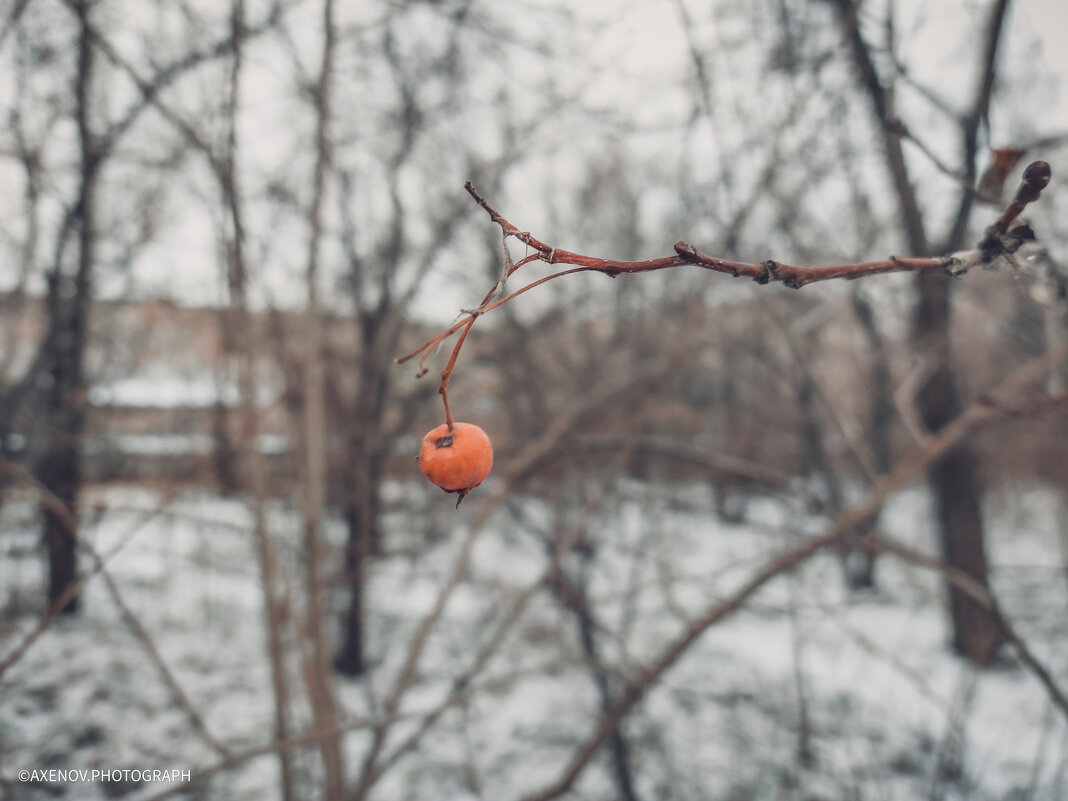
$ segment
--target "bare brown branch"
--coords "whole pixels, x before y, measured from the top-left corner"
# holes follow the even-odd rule
[[[1012,252],[1034,236],[1028,227],[1020,226],[1009,231],[1008,227],[1028,204],[1036,200],[1050,180],[1051,170],[1046,162],[1035,162],[1025,170],[1024,180],[1012,202],[976,248],[945,256],[901,258],[894,256],[878,261],[805,267],[769,260],[756,264],[723,259],[704,253],[683,240],[674,244],[675,255],[638,261],[622,261],[586,255],[554,247],[518,228],[498,211],[468,181],[464,188],[501,230],[505,243],[509,237],[517,238],[535,252],[508,267],[501,278],[487,293],[477,308],[465,311],[462,318],[412,351],[395,359],[398,365],[419,357],[418,377],[426,373],[426,361],[433,349],[457,332],[461,333],[442,372],[438,393],[442,396],[446,421],[451,429],[453,417],[448,395],[448,387],[464,342],[479,317],[554,279],[581,272],[598,272],[614,277],[626,274],[649,272],[691,265],[737,277],[749,278],[759,284],[778,283],[797,289],[816,282],[838,279],[850,280],[883,274],[904,272],[918,274],[942,271],[958,276],[977,265],[990,263]],[[550,264],[570,264],[576,267],[544,276],[500,298],[505,280],[535,260]]]

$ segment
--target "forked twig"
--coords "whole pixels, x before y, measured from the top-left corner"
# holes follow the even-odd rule
[[[674,244],[674,255],[639,261],[623,261],[584,255],[551,246],[515,226],[482,197],[470,182],[465,183],[465,190],[501,229],[505,260],[501,277],[487,293],[477,308],[464,311],[461,319],[411,352],[396,359],[398,365],[419,357],[418,377],[427,373],[426,362],[433,349],[456,333],[461,333],[441,374],[439,389],[449,430],[453,430],[454,422],[448,395],[448,387],[464,342],[479,317],[554,279],[580,272],[599,272],[612,277],[691,265],[737,277],[749,278],[759,284],[778,283],[798,289],[811,283],[836,279],[854,279],[888,273],[904,272],[919,273],[943,270],[958,277],[977,265],[989,265],[1004,257],[1009,257],[1035,236],[1026,224],[1010,228],[1027,205],[1037,200],[1052,178],[1049,163],[1037,161],[1028,166],[1015,196],[995,223],[988,228],[975,248],[944,256],[905,258],[891,256],[884,260],[846,264],[801,267],[768,259],[758,264],[721,259],[702,252],[692,244],[680,240]],[[535,280],[509,294],[504,294],[505,281],[520,269],[534,261],[575,266]],[[534,252],[514,264],[507,252],[507,240],[513,236]]]

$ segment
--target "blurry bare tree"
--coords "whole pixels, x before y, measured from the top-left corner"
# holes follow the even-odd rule
[[[322,732],[335,732],[338,726],[338,712],[333,691],[330,661],[324,630],[323,533],[322,529],[326,497],[326,433],[323,350],[319,283],[323,225],[323,210],[326,176],[331,160],[330,124],[333,98],[332,94],[336,36],[335,7],[333,0],[324,0],[322,16],[322,61],[312,93],[315,117],[315,159],[312,180],[312,194],[308,213],[308,253],[306,275],[307,306],[305,312],[305,332],[302,423],[303,441],[302,479],[306,570],[306,613],[304,628],[308,642],[304,668],[315,730]],[[340,801],[344,787],[344,772],[339,735],[333,734],[322,739],[325,786],[324,797],[330,801]]]
[[[982,144],[995,145],[990,120],[998,82],[998,66],[1011,3],[998,0],[973,13],[972,34],[980,46],[968,48],[974,87],[959,112],[915,77],[920,71],[898,58],[896,4],[877,9],[847,0],[824,3],[779,3],[772,36],[779,42],[763,79],[768,87],[781,83],[795,88],[794,98],[811,109],[829,108],[841,111],[812,126],[810,109],[804,126],[812,138],[803,159],[776,148],[757,184],[756,202],[742,204],[723,239],[727,255],[748,241],[738,230],[766,204],[777,205],[775,232],[803,259],[827,258],[815,242],[828,242],[844,256],[869,252],[873,246],[916,253],[951,253],[965,248],[977,234],[971,222],[979,185],[979,169],[992,159],[1002,182],[1019,160],[1019,150],[993,150],[988,158]],[[859,332],[868,343],[870,419],[860,459],[830,459],[824,451],[836,438],[849,442],[849,432],[820,422],[822,416],[842,416],[825,403],[812,405],[818,363],[795,352],[800,412],[807,421],[801,435],[803,459],[823,478],[822,494],[832,510],[840,507],[842,479],[869,481],[890,469],[894,392],[907,376],[891,377],[887,346],[880,331],[879,312],[863,294],[854,295]],[[962,402],[954,367],[950,310],[951,277],[927,272],[917,277],[912,351],[918,362],[911,383],[918,417],[928,432],[935,432],[960,413]],[[987,587],[988,568],[984,542],[979,474],[969,448],[964,444],[931,469],[930,481],[937,511],[942,551],[946,561]],[[947,584],[953,648],[978,664],[988,664],[995,657],[1000,640],[995,619],[958,588]],[[687,26],[693,65],[694,120],[724,106],[709,101],[718,91],[715,66],[705,57],[707,29],[682,2],[675,4]],[[820,220],[805,211],[823,204],[821,185],[844,180],[853,199],[846,223],[829,238],[819,235]],[[918,174],[929,187],[932,171],[944,184],[940,191],[927,193],[953,209],[947,231],[939,238],[932,234],[935,201],[926,202],[916,187]],[[874,581],[873,556],[862,549],[847,560],[847,581],[866,587]],[[921,134],[906,118],[916,99],[935,106],[936,122]],[[873,209],[885,207],[888,197],[895,202],[900,235],[893,228],[873,226]],[[950,166],[932,155],[931,139],[957,141],[958,161]],[[855,89],[825,75],[844,56],[854,74]],[[717,178],[724,187],[738,184],[738,165],[727,160]],[[827,37],[823,19],[826,8],[832,9],[841,37],[837,42]],[[870,108],[872,123],[859,130],[851,115],[859,103]],[[887,196],[878,168],[888,175],[893,196]],[[861,535],[877,523],[877,516],[857,530]],[[714,115],[707,126],[723,138]],[[905,153],[913,145],[918,162]]]
[[[1009,0],[998,0],[990,5],[985,22],[980,24],[982,47],[976,49],[976,89],[956,127],[960,143],[959,165],[954,172],[964,178],[950,231],[938,242],[929,233],[930,223],[918,197],[904,151],[907,126],[895,106],[896,74],[883,74],[861,29],[858,4],[851,0],[833,0],[834,7],[855,67],[858,83],[869,99],[898,204],[900,223],[909,252],[954,252],[964,247],[973,230],[969,224],[974,206],[979,163],[981,126],[988,123]],[[930,480],[937,507],[942,554],[948,565],[960,569],[986,589],[989,580],[984,538],[980,487],[973,456],[964,444],[931,467]],[[928,431],[937,431],[962,412],[962,403],[953,366],[950,302],[951,276],[930,274],[916,277],[918,298],[914,326],[915,343],[925,372],[916,401]],[[995,619],[986,609],[952,585],[947,587],[955,650],[980,665],[991,663],[1002,639]],[[883,47],[894,57],[897,44],[894,38],[894,6],[887,10]],[[952,123],[955,115],[948,107],[941,109]]]
[[[194,48],[156,66],[144,81],[143,91],[107,117],[104,100],[115,94],[115,66],[101,62],[96,31],[101,19],[113,11],[106,3],[71,2],[43,8],[17,3],[5,21],[2,36],[14,35],[18,101],[13,122],[17,158],[22,167],[27,220],[22,239],[18,289],[11,301],[25,299],[24,291],[43,274],[46,287],[46,330],[29,365],[20,369],[0,398],[5,430],[17,418],[30,438],[29,453],[40,481],[68,508],[77,508],[83,481],[84,439],[91,378],[87,371],[94,289],[105,252],[118,263],[127,262],[153,237],[152,219],[166,175],[151,175],[115,204],[109,191],[103,213],[99,208],[102,185],[127,179],[142,157],[127,142],[156,95],[198,66],[219,58],[226,48],[217,44]],[[43,535],[50,565],[49,598],[54,604],[77,577],[77,536],[48,503],[42,507]],[[173,143],[165,138],[158,158],[165,169],[174,162]],[[68,64],[62,63],[63,36],[73,36],[75,59]],[[62,612],[76,612],[79,601],[76,593],[64,600]],[[51,248],[46,265],[39,264],[39,254],[49,237]],[[71,141],[62,134],[63,124],[69,121],[78,135]],[[67,88],[56,83],[58,76],[70,79]],[[43,224],[57,214],[55,226]]]
[[[409,433],[413,418],[426,413],[425,394],[398,393],[391,363],[429,269],[453,246],[461,218],[471,210],[453,188],[435,180],[414,193],[405,178],[433,158],[439,169],[459,177],[477,172],[491,182],[516,154],[517,143],[503,135],[499,152],[489,159],[478,154],[484,143],[462,141],[451,131],[461,113],[487,114],[488,108],[465,109],[463,94],[479,74],[470,54],[483,47],[501,47],[487,32],[496,22],[469,12],[468,4],[432,11],[433,26],[424,33],[417,32],[426,8],[414,4],[387,10],[371,26],[351,28],[333,44],[339,62],[355,73],[356,80],[336,81],[327,106],[321,88],[314,90],[321,116],[317,152],[328,154],[317,166],[312,229],[329,249],[335,269],[328,275],[308,273],[309,289],[325,280],[347,314],[342,328],[300,357],[306,371],[304,410],[322,404],[321,452],[314,456],[326,470],[317,479],[309,461],[308,480],[325,481],[323,498],[341,511],[347,530],[344,571],[339,576],[347,594],[334,664],[341,675],[359,676],[367,669],[365,613],[368,560],[383,547],[380,526],[382,489],[398,437]],[[351,117],[347,112],[383,94],[389,102],[374,115]],[[321,379],[310,375],[317,360],[323,359]],[[305,428],[305,448],[311,447],[312,428]],[[374,223],[364,222],[373,208]]]

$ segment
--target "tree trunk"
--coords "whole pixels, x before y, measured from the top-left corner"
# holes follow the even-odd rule
[[[354,677],[363,674],[367,668],[365,655],[366,633],[364,622],[366,573],[370,558],[381,550],[379,523],[380,490],[388,449],[385,427],[386,401],[389,387],[388,360],[380,355],[395,347],[397,327],[384,308],[361,316],[359,320],[359,383],[353,408],[343,470],[348,482],[343,503],[348,533],[346,548],[344,581],[349,591],[349,603],[342,620],[342,644],[335,658],[335,667],[341,674]]]
[[[344,789],[344,771],[332,674],[323,628],[325,619],[322,601],[324,589],[321,572],[324,555],[321,528],[325,507],[327,469],[325,447],[326,434],[322,323],[318,292],[321,239],[323,235],[322,208],[330,157],[328,130],[331,110],[330,79],[335,38],[332,0],[325,0],[323,7],[323,48],[321,69],[315,91],[317,156],[314,169],[312,202],[308,214],[309,236],[306,284],[308,299],[305,321],[302,421],[303,425],[303,500],[307,595],[304,634],[307,639],[307,651],[304,657],[305,681],[316,730],[321,733],[319,744],[324,768],[326,801],[341,801]]]
[[[49,559],[48,601],[54,605],[77,578],[77,537],[76,524],[78,500],[83,480],[82,449],[87,401],[85,370],[95,245],[94,195],[98,170],[98,159],[89,117],[94,63],[89,25],[90,3],[84,0],[74,5],[80,25],[78,45],[78,67],[75,79],[76,115],[81,159],[79,195],[71,217],[77,229],[77,263],[74,278],[64,275],[64,241],[58,243],[56,263],[49,278],[47,300],[49,327],[43,347],[50,382],[45,401],[45,410],[50,436],[48,446],[40,464],[38,476],[43,485],[72,513],[68,519],[46,504],[42,504],[43,536]],[[72,595],[60,611],[66,614],[76,613],[80,603],[78,595]]]
[[[232,0],[231,15],[232,57],[227,113],[228,141],[224,158],[213,163],[229,225],[223,236],[227,251],[226,260],[229,306],[223,316],[224,344],[234,350],[227,353],[235,364],[238,380],[238,417],[241,427],[237,453],[241,467],[241,483],[246,482],[252,492],[251,507],[264,602],[264,614],[273,693],[273,738],[280,742],[290,737],[289,689],[284,638],[285,619],[290,616],[283,599],[279,598],[276,555],[271,539],[266,508],[268,491],[266,463],[259,446],[260,422],[256,396],[256,333],[248,306],[247,267],[244,257],[244,219],[236,162],[238,150],[237,123],[245,25],[244,0]],[[295,771],[291,751],[283,748],[278,750],[279,792],[283,801],[292,801],[296,796]]]
[[[212,461],[216,486],[222,496],[234,496],[241,487],[239,464],[240,459],[239,450],[235,445],[231,433],[231,414],[223,396],[223,383],[218,381],[218,396],[211,407]],[[233,342],[224,342],[226,352],[234,352]],[[224,333],[230,327],[223,324]]]
[[[365,513],[354,505],[345,510],[348,535],[345,559],[345,581],[350,598],[342,620],[342,644],[335,658],[335,668],[342,676],[357,677],[363,675],[367,668],[365,660],[364,602],[365,567],[368,556],[364,521]]]
[[[796,383],[797,401],[800,419],[800,456],[799,473],[810,483],[809,512],[823,514],[831,518],[835,517],[843,507],[843,497],[840,483],[830,464],[824,445],[825,431],[815,406],[816,386],[815,379],[808,367],[809,360],[799,367]]]
[[[1068,344],[1068,315],[1065,311],[1068,300],[1068,272],[1061,266],[1049,262],[1050,277],[1048,279],[1055,301],[1046,308],[1044,316],[1045,347],[1047,352],[1054,351]],[[1068,581],[1068,485],[1062,483],[1059,489],[1061,494],[1058,503],[1059,512],[1057,522],[1063,572]],[[1062,361],[1052,370],[1048,381],[1047,390],[1051,395],[1063,392],[1068,385],[1068,367]]]
[[[892,382],[889,361],[882,335],[879,331],[872,306],[862,292],[855,290],[852,294],[853,309],[869,345],[870,353],[870,424],[867,440],[870,446],[874,462],[873,467],[880,476],[888,474],[892,470],[891,426],[894,415],[892,399]],[[852,543],[844,555],[843,565],[847,584],[851,589],[870,589],[875,587],[875,552]],[[877,527],[881,513],[881,507],[858,527],[856,532],[861,538]]]
[[[985,552],[979,483],[974,459],[967,448],[959,446],[933,465],[927,473],[937,509],[942,557],[947,565],[962,571],[984,588],[988,586],[988,566]],[[916,277],[920,299],[914,327],[918,351],[933,365],[929,379],[921,388],[917,398],[919,411],[927,428],[935,432],[959,415],[962,407],[952,369],[949,327],[950,313],[950,279],[947,275],[931,273]],[[1001,629],[995,616],[955,585],[947,582],[946,589],[952,626],[952,644],[955,651],[981,666],[990,665],[1002,641]]]
[[[941,550],[948,566],[962,570],[986,589],[988,585],[979,485],[970,451],[961,444],[930,469],[928,476],[937,509]],[[860,85],[870,99],[875,122],[881,130],[888,169],[898,199],[902,225],[911,252],[922,254],[928,252],[928,237],[901,143],[901,132],[891,123],[895,118],[893,87],[884,86],[869,46],[861,34],[856,0],[830,0],[844,26]],[[936,430],[960,414],[962,410],[950,359],[950,286],[946,274],[927,273],[916,276],[918,303],[913,332],[919,354],[931,368],[930,378],[916,399],[922,418],[929,429]],[[999,639],[991,629],[997,622],[947,580],[954,649],[980,665],[988,665],[995,657]],[[999,0],[990,10],[989,27],[975,107],[962,123],[965,169],[969,180],[974,177],[977,124],[985,115],[993,83],[995,59],[1008,0]],[[940,250],[947,253],[960,249],[966,236],[974,196],[965,190],[949,237]]]
[[[561,569],[557,576],[558,585],[554,588],[559,599],[574,614],[579,631],[580,640],[598,696],[603,716],[609,715],[617,700],[619,694],[611,688],[609,672],[601,664],[595,626],[586,589],[588,585],[588,575],[594,554],[593,547],[578,551],[582,560],[582,575],[578,582],[571,581]],[[611,757],[613,777],[620,801],[640,801],[635,787],[630,742],[623,731],[622,722],[609,735],[608,744]]]
[[[342,620],[342,644],[335,658],[335,667],[341,674],[352,677],[363,675],[367,668],[365,653],[366,638],[364,621],[366,574],[368,563],[378,544],[379,490],[382,456],[372,453],[359,464],[351,463],[351,497],[344,510],[348,534],[345,556],[345,581],[349,594],[349,602]]]

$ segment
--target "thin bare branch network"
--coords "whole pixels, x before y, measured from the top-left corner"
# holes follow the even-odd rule
[[[154,508],[144,512],[109,554],[103,555],[86,539],[81,536],[76,516],[69,506],[25,469],[5,458],[0,457],[0,469],[24,481],[40,494],[42,501],[68,529],[80,548],[89,555],[94,565],[90,572],[79,575],[56,600],[34,628],[0,664],[0,675],[16,663],[54,622],[66,602],[77,593],[90,576],[99,574],[128,628],[145,650],[178,704],[186,713],[194,729],[207,744],[222,757],[228,757],[230,752],[209,730],[203,718],[165,660],[150,633],[124,598],[119,587],[106,566],[107,562],[133,540],[144,528],[146,524],[157,517],[174,499],[174,490],[164,493]]]
[[[1012,260],[1021,246],[1036,238],[1027,224],[1013,225],[1028,204],[1037,201],[1052,177],[1049,163],[1037,161],[1026,167],[1018,190],[1000,217],[987,229],[976,247],[944,256],[902,258],[895,256],[879,261],[817,266],[797,266],[769,259],[758,264],[726,260],[705,253],[686,241],[675,242],[674,255],[639,261],[621,261],[585,255],[554,247],[519,229],[489,204],[468,181],[465,190],[501,229],[505,258],[502,276],[486,294],[477,308],[466,310],[458,321],[411,352],[396,359],[400,365],[419,356],[417,378],[427,374],[426,362],[435,348],[456,333],[460,333],[441,375],[439,389],[449,430],[453,429],[454,421],[447,389],[464,342],[479,317],[554,279],[581,272],[598,272],[614,277],[692,265],[737,277],[749,278],[759,284],[780,283],[797,290],[811,283],[835,279],[850,280],[888,273],[922,273],[943,270],[954,276],[962,275],[974,267],[992,265],[1003,259]],[[505,281],[525,266],[536,261],[574,266],[535,280],[508,294],[503,293]],[[534,252],[514,263],[508,253],[507,240],[514,237]]]
[[[1058,682],[1052,670],[1036,656],[1035,651],[1002,610],[996,599],[988,589],[962,571],[947,564],[940,559],[925,554],[897,541],[884,532],[875,531],[871,547],[891,554],[908,563],[937,571],[942,574],[951,582],[992,612],[1005,636],[1013,645],[1023,666],[1042,684],[1054,706],[1068,719],[1068,693]],[[1064,396],[1060,395],[1060,402],[1064,402]]]
[[[933,463],[980,427],[1009,415],[1031,412],[1038,408],[1064,404],[1068,399],[1065,394],[1032,396],[1026,389],[1038,378],[1045,375],[1068,357],[1068,348],[1062,348],[1029,361],[1011,373],[920,447],[901,460],[893,470],[875,483],[862,501],[840,513],[822,534],[816,535],[773,557],[734,593],[718,601],[697,617],[639,673],[640,678],[631,684],[609,713],[603,716],[589,736],[575,751],[556,779],[540,790],[524,797],[523,801],[550,801],[566,793],[575,783],[611,733],[660,678],[707,630],[740,609],[761,588],[776,578],[798,567],[834,543],[882,504],[888,496],[910,483]],[[1064,694],[1002,616],[1000,621],[1018,649],[1022,660],[1043,684],[1059,707]]]

